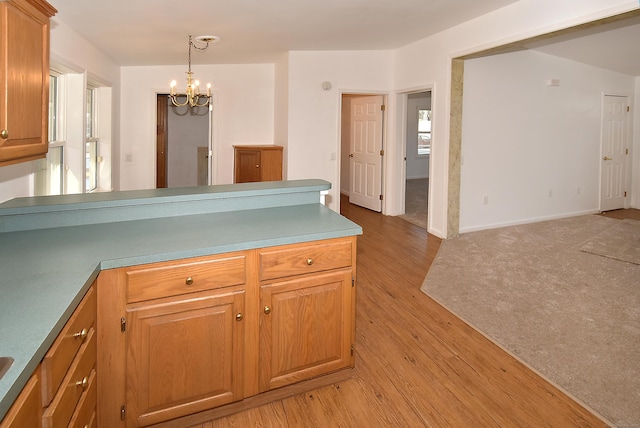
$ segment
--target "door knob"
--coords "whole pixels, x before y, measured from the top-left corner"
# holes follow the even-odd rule
[[[354,157],[354,154],[350,153],[352,154],[349,154],[350,159],[351,158]]]
[[[607,161],[610,160],[614,160],[612,158],[606,156],[602,159],[604,160]]]
[[[271,312],[271,308],[268,306],[264,306],[263,312],[266,314],[269,314]]]

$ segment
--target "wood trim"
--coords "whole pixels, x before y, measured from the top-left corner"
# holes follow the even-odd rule
[[[167,182],[168,130],[168,95],[157,94],[157,122],[156,145],[156,188],[167,188]]]

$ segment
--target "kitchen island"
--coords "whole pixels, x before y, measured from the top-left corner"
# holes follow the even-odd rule
[[[0,382],[0,420],[4,417],[84,297],[103,271],[114,272],[131,267],[272,248],[286,250],[287,246],[322,241],[334,245],[332,240],[353,237],[361,233],[362,228],[320,204],[320,194],[330,188],[330,183],[320,180],[293,181],[104,193],[14,199],[0,205],[0,356],[10,356],[15,360]],[[98,326],[100,320],[101,292],[98,288]],[[246,253],[248,267],[252,266],[254,253]],[[262,309],[256,301],[248,306],[254,312]],[[109,349],[102,349],[98,334],[98,353],[110,353]],[[255,327],[258,323],[245,313],[244,318]],[[257,284],[257,274],[247,273]],[[244,396],[251,387],[244,382]],[[260,393],[255,386],[250,394]]]

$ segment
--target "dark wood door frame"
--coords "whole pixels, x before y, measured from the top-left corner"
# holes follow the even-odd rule
[[[167,188],[167,159],[168,137],[168,96],[163,94],[157,94],[157,128],[156,151],[156,188]]]

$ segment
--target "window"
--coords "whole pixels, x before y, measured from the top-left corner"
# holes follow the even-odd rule
[[[36,162],[36,171],[34,179],[34,194],[37,196],[50,195],[60,195],[64,193],[64,142],[62,137],[60,115],[62,108],[61,89],[63,85],[63,77],[56,73],[51,73],[50,78],[48,120],[48,137],[49,145],[48,152],[45,158]]]
[[[85,192],[91,192],[96,190],[98,186],[99,141],[98,137],[97,114],[97,89],[89,87],[86,91],[86,117],[85,140]]]
[[[423,109],[418,109],[418,134],[417,155],[430,155],[431,133],[431,110]]]

